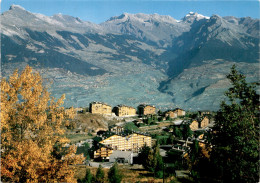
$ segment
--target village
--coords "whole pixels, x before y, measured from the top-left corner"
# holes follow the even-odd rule
[[[106,127],[97,127],[91,130],[90,125],[88,125],[88,130],[82,130],[82,125],[74,125],[74,131],[83,138],[73,143],[78,147],[78,153],[83,153],[85,157],[85,166],[90,167],[99,167],[100,165],[104,168],[110,168],[116,161],[119,165],[131,167],[140,167],[144,160],[140,159],[140,154],[144,147],[152,148],[158,146],[165,165],[170,173],[175,176],[180,178],[188,176],[189,172],[187,162],[192,147],[195,141],[199,144],[200,148],[204,149],[205,156],[207,156],[207,152],[205,148],[205,141],[206,135],[213,125],[213,112],[207,111],[202,111],[192,112],[177,108],[165,111],[159,111],[154,105],[141,104],[136,108],[124,105],[118,105],[114,107],[102,102],[91,102],[88,108],[77,108],[77,115],[83,115],[100,116],[105,121],[110,121]],[[88,134],[84,139],[84,134]]]

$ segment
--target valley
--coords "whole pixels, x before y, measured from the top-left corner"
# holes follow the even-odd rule
[[[1,56],[1,71],[2,77],[8,76],[16,69],[22,70],[28,64],[42,75],[53,96],[58,97],[65,93],[66,95],[65,107],[85,107],[92,101],[104,101],[112,105],[123,104],[134,106],[143,103],[156,104],[159,109],[164,110],[175,107],[179,107],[189,110],[202,110],[206,109],[217,110],[221,101],[224,97],[223,92],[230,86],[225,77],[232,65],[236,64],[239,71],[246,75],[249,81],[258,81],[259,47],[259,20],[250,18],[222,17],[215,15],[208,17],[190,11],[181,21],[169,16],[154,14],[131,14],[125,13],[119,16],[115,16],[100,24],[95,24],[67,15],[57,14],[50,17],[36,13],[32,13],[17,5],[11,5],[10,10],[2,13],[1,45],[2,49]]]

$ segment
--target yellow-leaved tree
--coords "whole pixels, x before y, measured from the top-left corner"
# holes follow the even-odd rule
[[[69,140],[61,136],[64,134],[63,125],[66,119],[71,119],[74,115],[73,109],[69,110],[65,110],[62,106],[65,95],[56,101],[42,84],[42,79],[39,73],[33,72],[31,67],[27,66],[20,75],[17,70],[8,79],[2,79],[1,84],[1,160],[1,178],[3,182],[75,182],[73,165],[82,161],[81,156],[75,155],[76,147],[64,148],[63,145]]]

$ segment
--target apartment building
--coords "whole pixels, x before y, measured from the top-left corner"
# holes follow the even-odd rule
[[[177,113],[178,118],[180,116],[184,116],[186,114],[185,110],[178,108],[174,109],[173,112]]]
[[[113,111],[117,116],[122,117],[131,116],[135,116],[136,114],[136,109],[130,106],[122,105],[118,105],[114,107],[113,110]]]
[[[100,142],[101,148],[94,152],[94,158],[96,158],[100,157],[108,159],[109,157],[113,152],[114,151],[126,151],[139,152],[141,148],[145,145],[151,147],[152,145],[152,141],[151,137],[146,135],[135,133],[131,134],[126,136],[114,135],[108,138],[101,141]]]
[[[145,115],[149,115],[156,114],[156,107],[151,105],[148,105],[142,104],[138,106],[138,114],[141,116]]]
[[[91,113],[96,114],[112,114],[112,107],[109,105],[105,103],[99,102],[91,102],[89,106],[89,109]]]
[[[165,116],[166,118],[169,117],[173,119],[173,118],[177,118],[177,112],[173,111],[167,111],[166,113],[165,111]]]

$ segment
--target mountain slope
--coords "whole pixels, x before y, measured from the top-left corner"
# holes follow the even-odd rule
[[[190,31],[184,33],[173,41],[176,43],[172,48],[173,52],[179,53],[177,58],[170,63],[170,67],[174,68],[173,70],[169,69],[169,75],[177,75],[183,71],[183,69],[203,64],[203,61],[210,60],[219,59],[223,59],[236,62],[250,62],[255,63],[259,62],[259,37],[255,33],[258,29],[259,32],[259,20],[252,20],[249,25],[232,23],[228,21],[221,17],[214,15],[209,20],[204,19],[198,21],[198,23],[192,25]],[[251,26],[254,26],[254,33],[249,34],[250,32]]]
[[[258,81],[259,51],[259,38],[256,32],[259,31],[259,20],[255,20],[250,18],[246,18],[224,17],[223,18],[214,14],[210,19],[203,19],[198,21],[197,24],[192,24],[190,31],[184,33],[175,39],[176,44],[172,48],[173,52],[179,53],[177,58],[173,59],[169,64],[168,74],[170,78],[161,83],[159,89],[160,91],[171,94],[174,102],[186,107],[193,106],[197,108],[208,108],[217,109],[219,101],[223,100],[223,92],[229,87],[229,83],[225,79],[226,75],[233,64],[238,65],[240,71],[246,75],[249,81]]]
[[[22,69],[27,63],[32,66],[43,75],[47,82],[53,82],[51,89],[52,94],[57,97],[63,93],[67,95],[66,106],[86,106],[93,100],[106,102],[112,105],[123,104],[135,106],[141,103],[155,104],[162,109],[181,107],[188,109],[217,109],[224,90],[228,87],[225,76],[234,62],[242,72],[248,75],[250,81],[257,80],[259,57],[259,20],[249,18],[223,17],[218,16],[206,17],[197,13],[189,12],[180,22],[169,16],[125,13],[119,16],[113,17],[107,21],[98,25],[93,23],[84,21],[67,15],[57,14],[50,17],[43,15],[29,12],[17,5],[12,5],[10,9],[1,15],[1,38],[2,46],[1,58],[2,76],[8,76],[16,68]]]
[[[153,43],[161,47],[166,47],[171,45],[171,39],[180,35],[184,32],[189,30],[189,24],[181,23],[169,16],[165,16],[156,14],[149,15],[140,13],[138,14],[132,14],[124,13],[122,15],[110,18],[109,20],[101,24],[103,28],[111,32],[125,34],[132,35],[143,40],[147,42],[148,41]]]

